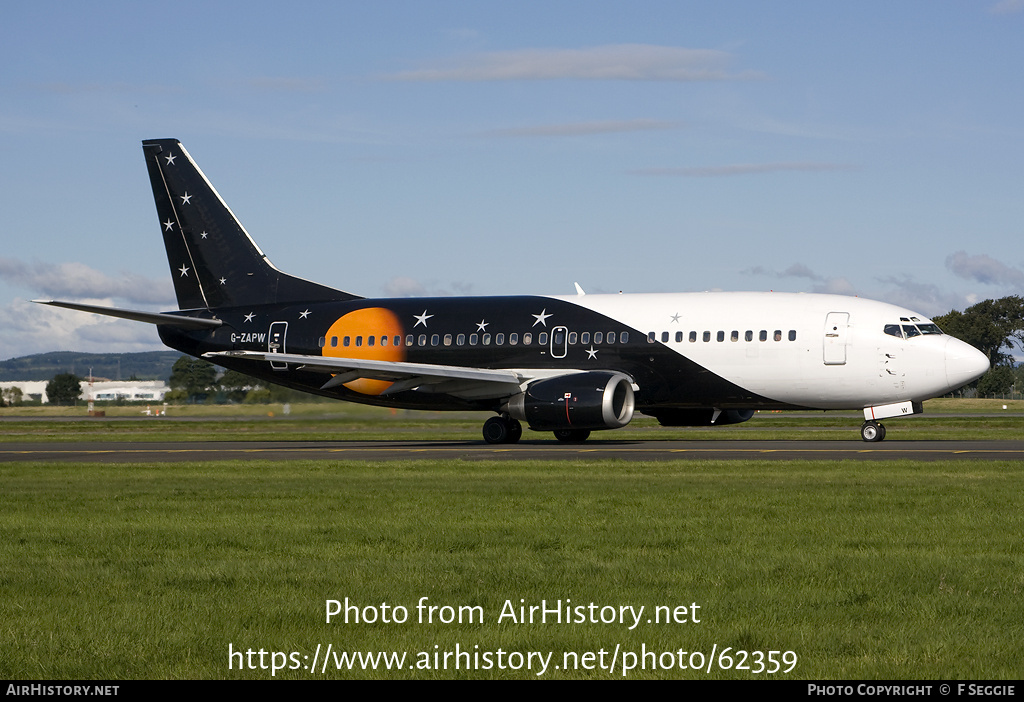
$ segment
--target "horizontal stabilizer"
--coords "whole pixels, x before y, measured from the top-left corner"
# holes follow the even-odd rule
[[[62,301],[48,300],[33,300],[32,302],[58,307],[115,317],[158,325],[166,325],[189,329],[217,328],[223,324],[220,320],[141,311],[82,304]]]

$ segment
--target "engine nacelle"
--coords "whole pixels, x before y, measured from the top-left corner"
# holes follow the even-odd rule
[[[591,371],[564,375],[531,383],[525,392],[510,398],[507,411],[513,418],[527,422],[531,429],[538,430],[577,429],[582,430],[613,429],[623,427],[631,421],[635,405],[635,398],[631,379],[624,374],[610,371]]]
[[[662,426],[717,426],[742,423],[750,419],[754,414],[754,410],[740,410],[732,409],[720,411],[716,419],[714,408],[700,408],[698,409],[669,409],[648,412],[657,419]]]

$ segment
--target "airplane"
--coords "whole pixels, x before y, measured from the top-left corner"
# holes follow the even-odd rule
[[[277,269],[251,238],[178,139],[143,140],[143,148],[179,309],[162,314],[45,299],[34,302],[154,324],[166,346],[265,381],[346,401],[398,408],[430,410],[477,410],[493,414],[483,425],[484,440],[496,444],[518,442],[526,425],[565,442],[583,442],[592,431],[624,428],[639,411],[666,426],[722,426],[748,421],[757,410],[864,410],[861,438],[869,443],[885,439],[884,419],[921,413],[923,400],[943,395],[980,377],[990,366],[985,354],[943,332],[927,317],[899,306],[850,296],[768,292],[708,292],[669,294],[586,294],[577,283],[575,295],[541,295],[370,299],[295,277]]]

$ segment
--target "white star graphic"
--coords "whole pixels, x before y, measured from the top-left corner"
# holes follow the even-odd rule
[[[175,155],[171,154],[167,156],[165,156],[167,165],[174,165],[174,161],[176,157]]]
[[[186,192],[183,196],[179,196],[183,200],[182,204],[190,204],[190,200],[192,196],[190,195]]]
[[[183,264],[183,265],[179,270],[181,278],[182,277],[187,277],[189,269],[188,267]]]
[[[433,317],[435,315],[428,315],[426,308],[421,315],[414,315],[414,318],[418,321],[414,324],[414,328],[422,323],[424,327],[427,327],[427,323],[426,320]]]
[[[593,348],[593,344],[589,349],[585,349],[585,350],[588,355],[588,359],[595,359],[597,354],[597,350]]]
[[[249,313],[245,315],[245,319],[243,320],[247,323],[252,321],[254,317],[254,313]]]
[[[544,308],[540,314],[534,314],[535,320],[536,320],[532,326],[535,326],[539,323],[546,327],[546,319],[553,315],[546,313],[546,308]]]
[[[208,237],[208,233],[206,231],[202,231],[200,235],[202,239],[206,239]]]
[[[304,319],[308,317],[310,313],[310,310],[306,309],[306,310],[300,313],[300,319]]]
[[[487,323],[483,318],[481,321],[477,323],[478,332],[479,331],[486,331],[486,327],[487,327],[489,323]]]
[[[172,230],[174,226],[174,222],[170,217],[168,221],[163,223],[165,227],[165,231],[170,231]]]
[[[226,283],[226,278],[222,277],[219,280],[220,285],[225,285]]]

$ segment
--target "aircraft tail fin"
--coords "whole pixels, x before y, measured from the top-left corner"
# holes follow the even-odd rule
[[[175,138],[143,141],[144,151],[178,303],[180,309],[214,308],[295,302],[309,302],[358,299],[358,296],[289,275],[277,269],[255,243],[181,144]]]

